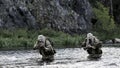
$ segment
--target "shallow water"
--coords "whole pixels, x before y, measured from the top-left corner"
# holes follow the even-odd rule
[[[7,68],[5,67],[12,68],[120,68],[120,48],[116,48],[112,47],[108,48],[109,47],[104,47],[103,49],[102,47],[103,53],[103,57],[102,55],[101,59],[95,60],[90,60],[87,58],[88,54],[83,49],[79,48],[72,48],[60,49],[56,49],[57,52],[55,56],[55,60],[52,62],[47,63],[45,62],[41,62],[41,55],[39,55],[38,51],[30,50],[14,51],[0,51],[0,68]]]

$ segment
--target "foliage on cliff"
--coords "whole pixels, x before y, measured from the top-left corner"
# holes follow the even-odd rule
[[[111,17],[109,14],[109,8],[108,7],[104,7],[104,5],[103,5],[99,2],[97,2],[97,6],[94,8],[93,9],[93,10],[98,21],[97,22],[95,26],[95,28],[99,29],[97,30],[108,31],[108,32],[114,29],[115,27],[115,23],[112,15]]]

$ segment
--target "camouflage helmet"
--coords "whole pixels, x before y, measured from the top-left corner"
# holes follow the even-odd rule
[[[39,35],[37,40],[40,41],[45,42],[46,38],[44,35]]]

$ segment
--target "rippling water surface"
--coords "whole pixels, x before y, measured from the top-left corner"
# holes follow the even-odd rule
[[[57,52],[55,56],[55,60],[52,62],[47,62],[49,63],[43,62],[41,62],[41,55],[39,55],[38,51],[31,50],[15,51],[0,51],[0,68],[7,68],[5,67],[11,68],[9,67],[14,68],[14,67],[17,68],[120,68],[120,48],[116,48],[112,47],[109,48],[107,47],[103,48],[102,47],[103,53],[103,57],[102,55],[101,59],[95,60],[91,60],[87,59],[88,54],[83,49],[79,48],[72,48],[60,49],[56,49]]]

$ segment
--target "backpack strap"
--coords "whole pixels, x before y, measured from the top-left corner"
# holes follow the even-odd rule
[[[45,46],[47,46],[46,41],[48,40],[52,46],[54,46],[53,42],[50,40],[51,39],[47,37],[45,41]]]
[[[49,41],[52,47],[52,53],[55,54],[56,52],[54,49],[54,45],[52,41],[48,38],[46,38],[45,43],[45,47],[47,47],[47,39]]]

